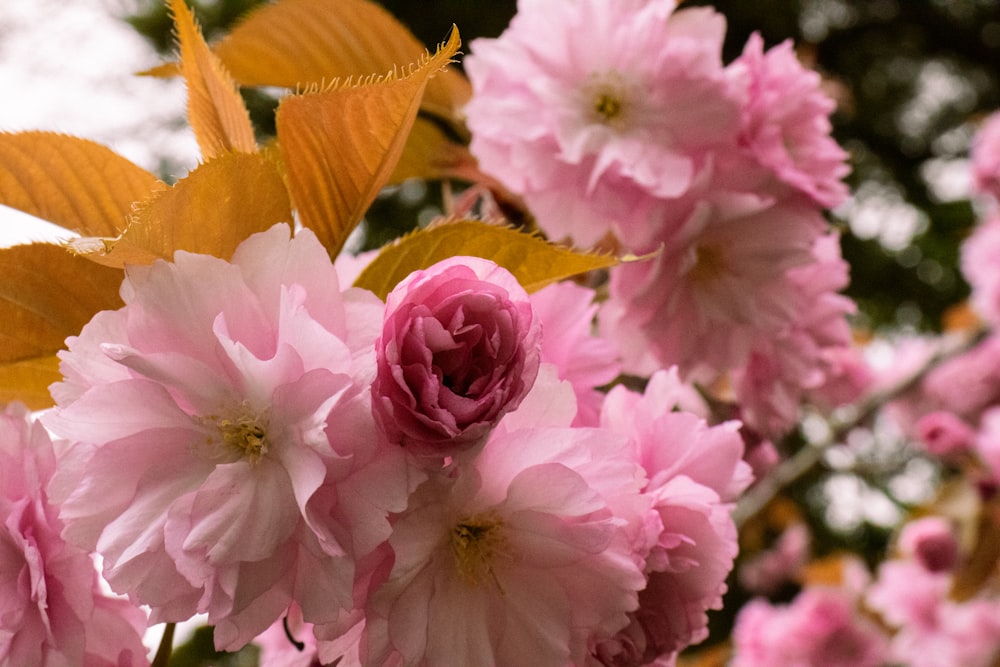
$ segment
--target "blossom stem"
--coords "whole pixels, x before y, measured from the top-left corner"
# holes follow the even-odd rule
[[[151,667],[167,667],[171,656],[176,623],[167,623],[164,630],[157,652],[151,664]]]
[[[953,345],[945,345],[916,371],[887,390],[874,393],[858,403],[841,411],[842,417],[830,419],[830,428],[825,438],[804,446],[751,487],[738,502],[733,514],[734,521],[739,528],[762,511],[776,496],[819,464],[828,449],[842,440],[853,430],[870,419],[887,403],[914,387],[931,371],[945,361],[972,349],[986,338],[988,331],[981,330]]]

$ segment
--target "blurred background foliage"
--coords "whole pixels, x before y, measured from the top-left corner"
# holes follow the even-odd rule
[[[830,214],[831,222],[841,229],[844,255],[853,268],[849,293],[860,305],[855,325],[861,334],[938,332],[969,293],[958,269],[959,246],[976,222],[976,206],[969,198],[968,144],[981,120],[1000,107],[1000,1],[981,0],[689,0],[681,6],[711,5],[727,17],[728,29],[724,57],[727,63],[739,54],[752,31],[761,32],[768,47],[792,38],[802,61],[822,74],[827,92],[839,103],[833,120],[835,138],[851,153],[851,201]],[[790,521],[805,520],[812,528],[816,556],[847,549],[874,561],[884,553],[893,525],[927,498],[943,472],[899,441],[870,428],[857,430],[818,467],[786,490],[784,500],[744,530],[744,539],[765,545]],[[431,48],[444,38],[453,22],[459,27],[466,49],[475,38],[499,36],[516,10],[516,0],[469,2],[465,0],[382,0],[382,4]],[[363,248],[374,248],[416,225],[425,223],[443,208],[440,185],[409,182],[391,189],[377,200],[366,218]],[[237,17],[263,0],[190,0],[209,41],[225,33]],[[166,56],[172,57],[171,22],[159,0],[142,0],[128,21]],[[273,135],[276,100],[268,91],[248,90],[243,92],[263,141]],[[746,595],[734,584],[724,611],[713,618],[713,639],[723,639]],[[174,661],[170,664],[215,664],[207,656],[204,662]],[[790,599],[795,588],[780,593]]]

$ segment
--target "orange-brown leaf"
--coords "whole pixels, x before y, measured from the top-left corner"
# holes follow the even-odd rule
[[[0,204],[20,210],[84,235],[95,236],[114,236],[124,228],[134,202],[146,199],[155,190],[164,186],[150,173],[102,145],[80,138],[48,132],[33,131],[18,133],[0,133]]]
[[[55,379],[50,358],[63,347],[65,338],[75,334],[100,310],[119,308],[122,304],[118,291],[123,277],[120,271],[100,266],[68,254],[63,248],[54,244],[38,243],[0,249],[0,319],[4,324],[0,332],[0,400],[21,400],[38,409],[42,389]]]
[[[432,122],[422,119],[418,116],[409,135],[399,160],[388,182],[391,184],[400,183],[409,178],[416,178],[428,180],[462,176],[459,171],[459,167],[463,168],[475,160],[464,145],[449,139],[445,132]]]
[[[299,87],[309,84],[326,84],[336,79],[357,78],[388,71],[399,65],[412,62],[425,48],[407,28],[381,6],[369,0],[281,0],[262,6],[248,14],[215,48],[217,55],[241,85]],[[423,103],[424,108],[448,120],[454,120],[456,111],[471,96],[471,87],[463,75],[456,71],[447,71],[429,84]]]
[[[448,63],[457,51],[460,41],[457,30],[453,30],[451,37],[432,57],[426,57],[401,78],[393,72],[383,78],[354,85],[348,83],[324,90],[286,97],[279,106],[276,120],[279,146],[287,172],[289,189],[303,224],[314,231],[333,257],[339,252],[344,242],[395,168],[415,118],[424,89],[432,76]]]
[[[528,292],[535,291],[553,282],[578,274],[615,265],[617,260],[610,256],[579,252],[553,244],[541,238],[509,228],[472,220],[442,222],[425,229],[418,230],[385,247],[357,278],[355,286],[367,289],[384,299],[395,286],[413,271],[426,268],[446,258],[461,255],[481,257],[492,261],[510,271]]]
[[[178,43],[181,56],[181,71],[186,81],[188,96],[188,120],[194,132],[203,156],[207,160],[229,151],[255,152],[256,148],[254,132],[247,110],[233,80],[215,54],[209,49],[194,18],[184,0],[171,0],[170,8],[174,18]]]
[[[132,222],[122,235],[115,239],[81,239],[70,243],[71,249],[99,263],[117,267],[130,263],[149,263],[158,258],[171,259],[176,250],[204,253],[228,259],[239,244],[251,234],[268,229],[275,223],[292,221],[290,204],[283,180],[275,163],[259,153],[228,153],[201,165],[170,189],[160,193],[137,209]]]
[[[48,388],[53,383],[63,379],[58,368],[59,360],[55,355],[10,363],[0,363],[0,404],[5,404],[20,400],[33,410],[39,410],[51,407],[53,403]]]

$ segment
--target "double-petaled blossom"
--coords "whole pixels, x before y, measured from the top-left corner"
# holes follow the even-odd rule
[[[612,231],[643,229],[660,208],[662,199],[678,197],[690,188],[712,148],[735,142],[739,127],[741,92],[722,67],[721,50],[726,21],[711,9],[699,8],[674,12],[674,0],[604,2],[600,0],[521,0],[511,24],[498,39],[476,39],[464,63],[475,92],[466,110],[472,137],[471,149],[483,168],[525,199],[543,229],[553,238],[571,237],[579,245],[590,246]]]
[[[1000,268],[1000,209],[990,214],[976,226],[971,235],[961,245],[961,271],[971,287],[970,302],[978,315],[988,322],[994,324],[1000,322]]]
[[[387,512],[401,510],[416,479],[397,449],[381,446],[370,416],[369,386],[374,372],[374,343],[382,315],[382,303],[368,292],[341,290],[326,251],[309,230],[290,238],[289,227],[278,225],[241,243],[230,261],[178,251],[172,261],[128,268],[122,290],[124,308],[99,313],[61,355],[64,381],[52,389],[58,405],[45,424],[71,442],[52,484],[69,540],[101,553],[105,574],[113,589],[151,608],[153,622],[185,620],[197,612],[207,612],[218,647],[241,647],[280,616],[294,599],[309,621],[326,621],[353,607],[353,563],[388,537]]]
[[[62,667],[136,667],[149,664],[141,638],[146,622],[145,614],[124,600],[105,596],[100,589],[95,564],[87,552],[61,539],[63,524],[58,517],[58,507],[49,499],[46,489],[56,467],[52,442],[42,425],[32,421],[25,406],[13,403],[0,411],[0,553],[0,664],[13,666]]]
[[[973,182],[978,191],[994,199],[994,205],[1000,205],[1000,112],[995,112],[984,121],[973,140],[970,154],[972,166]]]
[[[639,591],[645,586],[641,554],[636,553],[637,520],[649,505],[639,492],[646,480],[641,468],[628,457],[628,438],[604,429],[569,428],[576,413],[572,388],[547,371],[539,374],[535,387],[520,409],[502,420],[475,458],[464,458],[448,470],[434,474],[412,494],[407,510],[394,518],[387,556],[370,588],[361,652],[368,664],[386,664],[455,666],[532,664],[543,665],[583,664],[591,636],[611,636],[627,623],[627,613],[637,608]]]
[[[601,334],[619,344],[625,367],[632,372],[649,373],[659,368],[677,364],[686,378],[703,373],[714,374],[745,363],[755,340],[776,335],[791,324],[803,307],[803,296],[788,270],[814,262],[813,247],[826,224],[816,208],[796,200],[775,200],[750,194],[706,191],[682,226],[651,259],[616,266],[611,276],[610,297],[601,311]]]
[[[847,265],[840,256],[838,238],[832,234],[818,238],[814,246],[814,261],[788,271],[787,279],[798,293],[799,310],[785,326],[770,336],[760,336],[753,343],[746,362],[734,371],[734,386],[742,421],[764,437],[779,438],[792,429],[797,421],[799,405],[810,392],[818,403],[837,404],[857,400],[869,381],[863,366],[843,368],[852,361],[848,356],[852,343],[851,332],[845,315],[854,312],[854,302],[837,292],[848,285]]]
[[[912,527],[905,527],[899,541],[903,557],[885,562],[879,567],[877,579],[866,593],[868,607],[879,613],[889,627],[895,631],[891,640],[891,657],[894,662],[914,667],[933,667],[939,665],[967,665],[971,667],[987,667],[995,664],[1000,654],[1000,600],[987,588],[966,599],[954,599],[951,594],[954,583],[950,566],[956,564],[954,537],[942,520],[931,517]]]
[[[616,348],[608,341],[595,335],[594,320],[598,307],[594,300],[594,291],[570,282],[562,282],[553,284],[531,295],[531,304],[544,332],[541,345],[541,361],[556,366],[560,378],[572,384],[577,401],[577,415],[574,426],[596,426],[604,396],[597,388],[610,383],[618,376],[620,369]]]
[[[790,39],[764,52],[763,39],[756,32],[749,39],[741,56],[729,66],[729,73],[746,86],[747,94],[742,114],[739,142],[760,165],[766,167],[779,182],[805,194],[823,208],[832,208],[844,202],[848,194],[847,186],[841,180],[849,171],[846,161],[847,154],[831,136],[830,117],[836,103],[821,90],[819,74],[804,67],[797,59]]]
[[[740,610],[732,637],[734,650],[733,667],[768,667],[776,665],[791,667],[882,667],[890,656],[888,638],[875,623],[863,616],[854,599],[847,591],[835,588],[811,587],[799,594],[790,605],[775,606],[762,599],[752,600]]]
[[[658,659],[665,661],[687,646],[707,637],[707,610],[721,608],[726,581],[738,550],[736,527],[730,515],[732,501],[751,481],[749,466],[742,461],[744,446],[735,421],[711,427],[697,415],[673,409],[682,406],[686,392],[674,371],[660,371],[652,377],[643,396],[618,386],[610,392],[602,410],[601,425],[629,437],[632,455],[645,471],[649,480],[641,493],[652,503],[645,524],[647,544],[644,567],[648,583],[639,596],[639,608],[629,615],[630,623],[612,638],[592,638],[592,656],[601,664],[639,667]]]
[[[388,295],[381,337],[377,341],[377,374],[371,389],[373,410],[378,425],[389,441],[419,455],[446,457],[481,443],[504,414],[516,408],[530,389],[538,371],[541,330],[527,294],[511,273],[490,261],[473,257],[453,257],[411,274]]]

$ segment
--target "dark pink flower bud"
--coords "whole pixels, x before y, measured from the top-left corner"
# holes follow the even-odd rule
[[[490,261],[472,257],[453,257],[410,275],[388,295],[382,334],[377,344],[377,376],[372,386],[373,412],[383,434],[417,454],[448,456],[480,443],[504,414],[516,408],[533,384],[538,370],[541,330],[526,293],[511,273]]]
[[[969,425],[953,413],[945,411],[938,411],[923,416],[916,424],[917,436],[925,446],[928,452],[936,456],[943,457],[953,456],[969,450],[975,439],[975,433]]]
[[[941,572],[951,570],[958,563],[958,543],[951,525],[946,519],[939,517],[928,517],[908,523],[903,529],[899,539],[900,550],[905,554],[911,556],[930,572]]]

